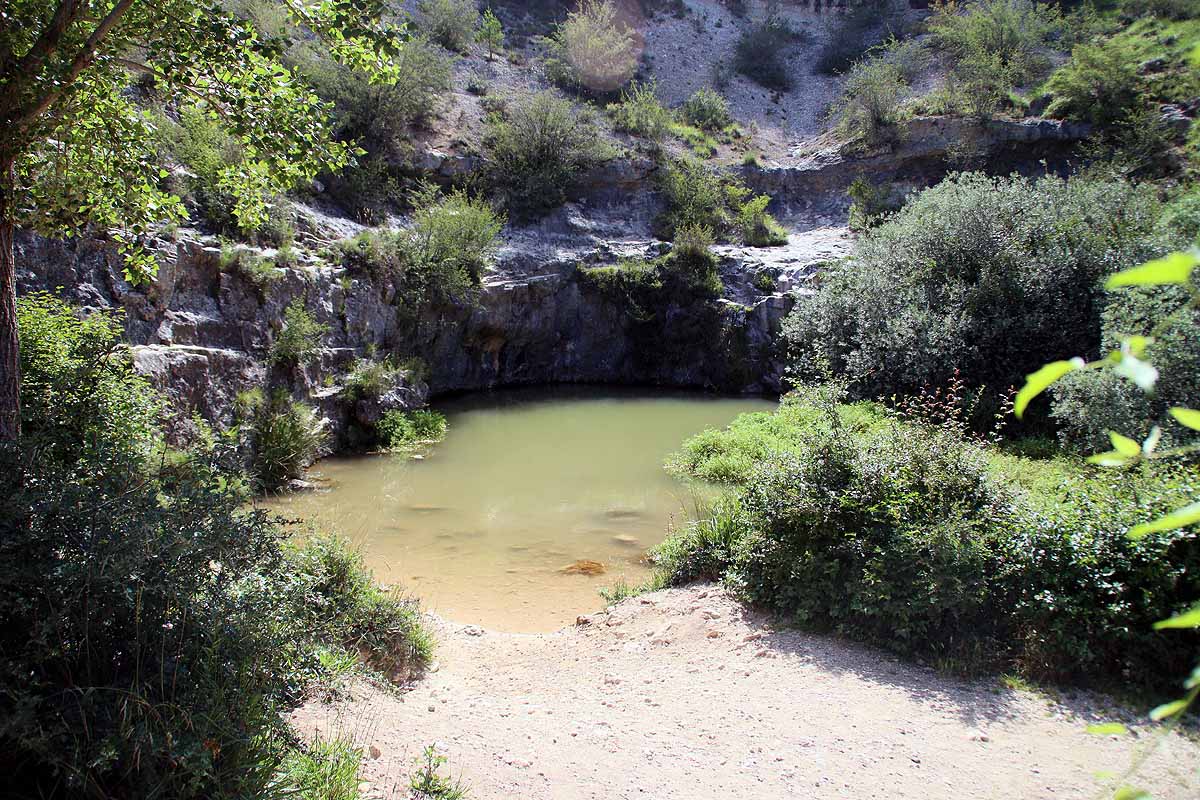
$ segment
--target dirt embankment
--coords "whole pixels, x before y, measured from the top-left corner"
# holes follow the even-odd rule
[[[297,712],[294,720],[302,734],[339,731],[353,734],[367,753],[364,773],[373,798],[406,798],[407,777],[424,745],[435,744],[477,798],[664,798],[947,798],[1088,798],[1100,795],[1096,772],[1121,772],[1151,737],[1096,737],[1084,732],[1088,722],[1113,718],[1114,712],[1089,695],[1053,700],[1033,693],[1004,689],[994,680],[962,682],[862,646],[775,627],[730,599],[718,587],[698,586],[635,597],[574,627],[548,635],[507,634],[436,620],[439,665],[409,691],[395,695],[363,686],[337,705],[313,703]],[[1200,796],[1200,746],[1175,734],[1163,740],[1138,779],[1157,799],[1176,800]]]

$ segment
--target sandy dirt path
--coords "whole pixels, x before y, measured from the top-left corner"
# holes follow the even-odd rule
[[[435,619],[439,642],[436,668],[403,694],[361,686],[337,704],[311,703],[293,715],[301,734],[341,732],[353,735],[366,751],[364,772],[369,798],[407,798],[407,777],[425,745],[434,743],[476,798],[673,798],[695,800],[702,798],[1096,798],[1096,771],[1121,771],[1149,737],[1096,737],[1083,732],[1088,721],[1113,718],[1094,697],[1059,698],[1001,688],[995,680],[964,683],[862,646],[791,630],[778,630],[710,585],[634,597],[571,628],[551,634],[505,634]],[[1163,800],[1200,798],[1200,745],[1174,735],[1162,741],[1139,781]]]

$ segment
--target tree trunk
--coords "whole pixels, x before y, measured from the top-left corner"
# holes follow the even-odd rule
[[[0,166],[0,445],[17,441],[21,434],[19,338],[16,315],[16,298],[13,191],[15,182],[14,167],[11,161]]]

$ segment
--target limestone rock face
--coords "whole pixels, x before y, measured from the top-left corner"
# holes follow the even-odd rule
[[[484,277],[476,296],[432,308],[410,309],[389,277],[353,273],[318,256],[319,250],[360,233],[364,228],[317,205],[296,205],[296,252],[285,268],[258,269],[251,276],[225,261],[218,240],[187,229],[155,246],[160,267],[153,281],[136,286],[124,279],[120,257],[108,243],[87,239],[57,243],[23,232],[17,242],[18,292],[55,291],[86,310],[122,310],[136,365],[168,399],[180,421],[197,414],[220,427],[232,424],[237,392],[262,385],[283,386],[319,409],[333,435],[334,448],[350,446],[387,411],[422,406],[431,393],[542,383],[612,383],[704,388],[732,392],[777,392],[783,384],[777,341],[782,321],[824,265],[849,253],[852,239],[845,227],[846,188],[859,174],[911,188],[935,183],[953,165],[949,154],[965,142],[994,169],[1053,166],[1087,130],[1081,126],[1043,120],[975,122],[945,118],[912,119],[905,137],[893,147],[866,154],[848,154],[837,143],[818,140],[780,163],[742,170],[750,188],[773,195],[771,209],[792,231],[785,247],[716,246],[723,289],[721,298],[675,297],[645,309],[630,297],[587,278],[586,269],[630,256],[654,258],[670,248],[652,234],[652,221],[661,208],[651,159],[636,155],[604,163],[584,177],[581,195],[536,223],[506,228],[495,265]],[[268,357],[287,306],[297,300],[328,330],[321,353],[304,368],[273,366]],[[428,366],[428,381],[405,376],[376,399],[347,399],[340,383],[358,358],[421,358]],[[430,150],[419,153],[413,168],[435,177],[459,177],[480,167],[472,158]],[[271,258],[275,251],[250,249],[252,258]]]

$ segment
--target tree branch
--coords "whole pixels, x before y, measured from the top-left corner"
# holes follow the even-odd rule
[[[71,86],[82,72],[93,62],[98,47],[134,4],[138,0],[120,0],[89,36],[73,60],[65,75],[59,80],[59,88],[46,94],[30,108],[19,113],[12,126],[19,132],[23,132],[41,117]]]

